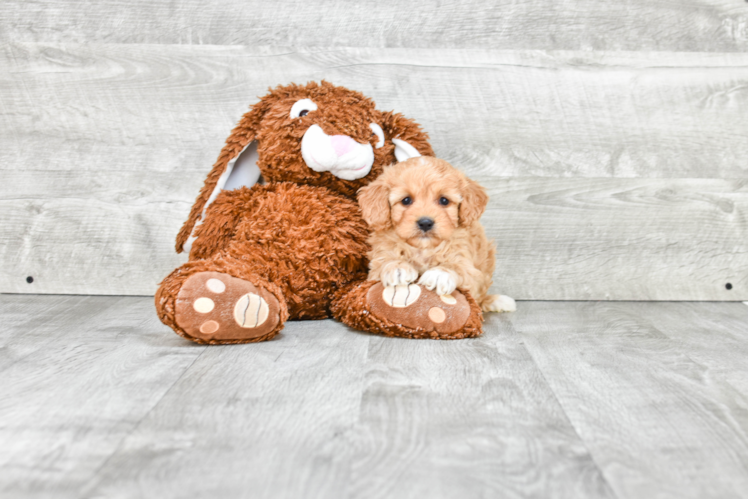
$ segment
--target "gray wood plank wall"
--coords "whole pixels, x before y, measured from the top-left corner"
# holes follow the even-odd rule
[[[0,260],[0,292],[99,294],[152,294],[161,278],[185,259],[173,253],[173,240],[226,136],[243,112],[271,85],[324,79],[359,90],[374,98],[381,110],[396,109],[424,124],[438,154],[486,184],[493,198],[483,221],[498,245],[497,290],[521,299],[666,300],[748,300],[748,121],[748,2],[733,0],[603,2],[598,0],[457,3],[416,1],[409,5],[305,1],[274,5],[263,2],[55,2],[44,0],[30,4],[14,0],[0,3]]]
[[[466,48],[600,50],[706,51],[725,52],[748,50],[748,17],[743,0],[557,0],[552,2],[537,0],[471,0],[467,2],[446,2],[439,0],[415,0],[408,2],[365,0],[354,2],[343,0],[292,0],[280,3],[261,0],[183,0],[178,2],[142,0],[54,1],[5,0],[0,7],[0,17],[6,25],[0,35],[0,41],[49,42],[84,42],[237,45],[291,45],[301,47],[348,46],[353,47]]]

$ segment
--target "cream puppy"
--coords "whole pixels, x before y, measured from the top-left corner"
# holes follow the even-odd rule
[[[495,265],[495,247],[488,239],[479,221],[489,199],[484,189],[445,161],[430,157],[417,157],[388,167],[378,179],[359,191],[358,197],[364,218],[373,230],[369,240],[371,247],[369,280],[380,280],[384,286],[404,285],[415,282],[440,295],[450,295],[457,287],[467,290],[484,311],[516,311],[515,301],[509,296],[488,294]]]

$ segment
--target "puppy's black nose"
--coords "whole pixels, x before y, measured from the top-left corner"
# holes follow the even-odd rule
[[[419,219],[418,220],[416,224],[417,224],[418,228],[425,232],[429,231],[433,228],[434,224],[434,220],[428,217],[423,217]]]

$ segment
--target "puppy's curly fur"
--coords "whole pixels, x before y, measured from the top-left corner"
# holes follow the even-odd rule
[[[495,264],[495,247],[487,238],[479,219],[487,206],[488,196],[482,187],[445,161],[430,157],[419,157],[388,167],[378,179],[360,190],[358,197],[364,218],[373,230],[369,242],[372,248],[369,254],[370,265],[369,280],[381,280],[384,286],[404,285],[415,281],[440,295],[449,295],[457,288],[467,289],[484,311],[514,311],[516,307],[514,300],[504,295],[488,295]]]

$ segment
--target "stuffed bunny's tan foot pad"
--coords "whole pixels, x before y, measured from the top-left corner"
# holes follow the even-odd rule
[[[377,283],[368,290],[368,302],[372,313],[389,321],[411,328],[415,328],[434,333],[434,338],[446,334],[451,334],[461,329],[467,322],[471,312],[470,307],[464,295],[457,291],[450,295],[440,296],[416,284],[384,287],[381,283]]]
[[[258,287],[248,281],[233,277],[227,274],[215,272],[200,272],[189,277],[180,290],[176,302],[176,324],[191,336],[205,341],[218,340],[229,341],[254,339],[264,336],[271,332],[278,326],[280,320],[278,299],[262,287]]]

